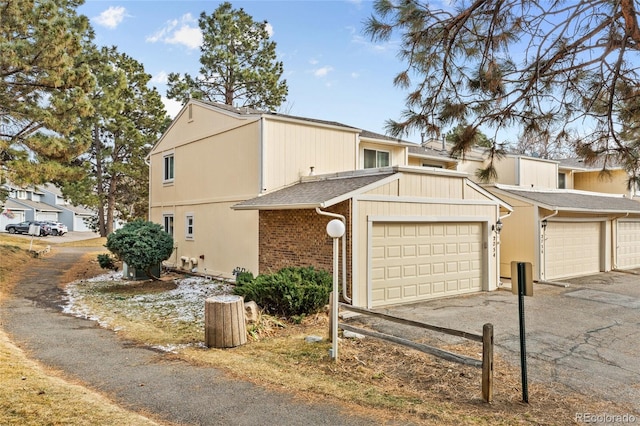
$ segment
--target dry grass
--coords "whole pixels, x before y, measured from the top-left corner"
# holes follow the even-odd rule
[[[311,401],[330,401],[344,406],[350,413],[376,417],[383,424],[388,422],[401,423],[456,425],[510,425],[519,424],[542,425],[574,425],[575,412],[631,413],[628,407],[621,407],[573,392],[559,385],[529,383],[530,404],[521,403],[519,368],[496,356],[494,398],[493,404],[485,404],[480,397],[481,370],[458,365],[406,348],[369,338],[361,340],[342,339],[339,348],[340,361],[334,363],[327,354],[331,343],[306,343],[304,337],[311,335],[328,336],[328,316],[323,313],[305,318],[300,325],[263,315],[260,323],[252,328],[252,337],[247,345],[227,350],[206,349],[201,345],[191,345],[173,355],[195,364],[212,366],[223,369],[229,376],[251,381],[274,390],[292,392],[299,398]],[[130,283],[125,285],[115,282],[110,289],[101,291],[101,297],[111,296],[110,304],[105,305],[104,300],[85,301],[95,313],[110,317],[110,327],[118,327],[124,337],[151,344],[178,344],[203,339],[203,331],[192,327],[180,328],[165,318],[156,321],[150,316],[132,318],[116,308],[118,302],[137,295],[162,292],[173,288],[172,283]],[[80,263],[77,271],[68,271],[68,279],[102,273],[90,256]],[[481,347],[474,342],[467,345],[450,346],[445,349],[478,358]]]
[[[102,396],[79,385],[63,380],[56,373],[37,363],[28,359],[26,355],[10,341],[5,333],[0,330],[0,424],[5,425],[95,425],[104,424],[149,425],[160,424],[140,415],[124,410]],[[0,236],[0,301],[6,296],[20,275],[21,269],[31,261],[37,261],[25,251],[29,248],[29,240],[5,236]],[[38,246],[44,248],[44,244],[38,242]]]

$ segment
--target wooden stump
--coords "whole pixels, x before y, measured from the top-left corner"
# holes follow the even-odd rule
[[[246,330],[244,300],[242,296],[230,295],[225,295],[221,296],[214,296],[206,299],[205,304],[205,343],[207,347],[222,348],[229,348],[245,344],[247,340]]]

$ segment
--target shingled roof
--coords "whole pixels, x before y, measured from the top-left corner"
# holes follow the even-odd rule
[[[497,185],[493,188],[504,194],[517,197],[528,201],[539,206],[549,210],[568,211],[576,211],[598,213],[640,213],[640,202],[626,197],[604,194],[599,194],[568,190],[564,191],[560,190],[552,190],[546,191],[509,188]]]
[[[237,210],[260,210],[283,209],[293,209],[323,207],[328,207],[349,198],[350,194],[382,180],[394,174],[392,170],[385,172],[360,176],[325,178],[317,180],[300,182],[296,184],[240,203],[232,207]]]

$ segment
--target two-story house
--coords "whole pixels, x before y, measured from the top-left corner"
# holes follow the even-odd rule
[[[38,188],[32,187],[23,188],[6,182],[3,186],[8,190],[8,197],[5,201],[0,216],[0,229],[4,230],[6,225],[13,223],[18,223],[24,221],[45,221],[43,220],[57,221],[61,210],[54,206],[44,202],[45,193]]]
[[[497,182],[483,187],[513,207],[513,213],[504,220],[504,228],[500,236],[501,277],[511,277],[510,265],[512,261],[532,262],[534,280],[548,281],[618,269],[640,268],[640,203],[632,199],[627,188],[627,174],[620,168],[613,167],[608,177],[601,174],[602,166],[586,167],[580,160],[548,160],[520,155],[508,155],[496,163]],[[410,161],[421,161],[421,156],[428,152],[433,159],[447,151],[435,141],[425,147],[410,147]],[[475,170],[483,166],[485,161],[479,151],[464,160],[455,163],[457,170],[464,170],[475,177]]]
[[[240,268],[256,273],[275,271],[284,266],[312,266],[331,271],[333,244],[326,232],[326,223],[337,216],[346,226],[341,263],[345,265],[345,298],[358,306],[382,306],[498,288],[500,263],[497,242],[500,218],[511,213],[511,207],[469,179],[467,173],[435,167],[415,167],[410,164],[409,148],[412,144],[338,123],[191,100],[183,108],[149,154],[150,174],[150,220],[161,224],[174,236],[175,252],[168,263],[210,275],[229,277]]]

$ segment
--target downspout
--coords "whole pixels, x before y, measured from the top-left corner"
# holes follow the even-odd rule
[[[351,299],[347,296],[346,279],[346,232],[345,236],[341,237],[342,241],[342,284],[343,298],[349,303],[351,303]],[[319,207],[316,207],[316,212],[321,215],[337,218],[341,220],[345,226],[345,229],[347,229],[346,224],[346,220],[345,216],[339,214],[322,211]]]

